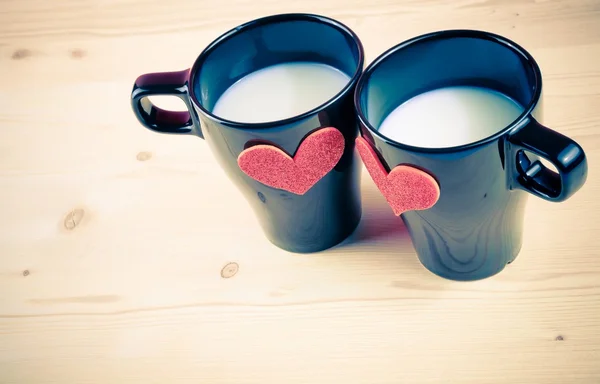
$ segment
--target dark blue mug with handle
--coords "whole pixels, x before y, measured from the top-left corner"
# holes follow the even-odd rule
[[[553,202],[561,202],[573,195],[586,182],[587,164],[583,148],[571,139],[541,124],[542,78],[540,70],[533,57],[519,45],[503,37],[487,32],[467,30],[448,30],[419,36],[402,43],[385,52],[366,68],[357,86],[355,97],[355,107],[360,120],[362,137],[357,139],[359,151],[373,179],[390,204],[405,223],[421,263],[433,273],[452,280],[476,280],[494,275],[515,259],[522,245],[524,210],[527,195],[531,194]],[[539,158],[547,160],[556,168],[556,172],[546,167]]]
[[[358,125],[353,102],[354,89],[363,69],[364,56],[362,45],[355,33],[339,22],[323,16],[307,14],[281,14],[250,21],[223,34],[205,48],[190,69],[174,72],[145,74],[136,79],[131,95],[132,109],[142,126],[161,133],[191,135],[205,139],[220,165],[250,204],[268,239],[278,247],[294,252],[317,252],[336,245],[353,232],[361,217],[360,185],[361,165],[355,150],[355,140],[358,135]],[[288,75],[297,69],[284,66],[290,63],[324,66],[348,78],[330,96],[304,109],[289,114],[276,109],[293,107],[287,104],[303,101],[324,83],[315,83],[316,77],[307,76],[284,88]],[[278,76],[251,92],[230,109],[252,113],[259,109],[279,117],[248,120],[226,117],[214,112],[220,98],[237,84],[247,88],[250,76],[261,72],[260,76]],[[168,111],[154,106],[148,96],[171,95],[183,99],[188,111]],[[268,94],[273,95],[273,105],[249,107]],[[314,74],[315,67],[302,69]],[[322,76],[318,81],[330,79]]]

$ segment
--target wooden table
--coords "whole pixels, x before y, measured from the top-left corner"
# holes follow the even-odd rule
[[[595,176],[600,164],[600,3],[596,0],[543,1],[349,0],[261,1],[151,0],[2,0],[0,10],[0,383],[200,383],[213,384],[280,383],[502,383],[600,383],[600,220],[600,180]],[[369,62],[385,49],[412,36],[434,30],[453,28],[486,29],[518,41],[538,59],[545,79],[545,123],[580,142],[588,154],[590,169],[587,185],[571,199],[559,205],[531,197],[527,206],[525,244],[517,260],[500,274],[480,282],[462,283],[444,280],[429,273],[419,263],[405,231],[367,175],[363,178],[364,216],[353,240],[326,252],[309,255],[289,254],[274,247],[264,238],[248,205],[220,170],[205,142],[194,138],[159,135],[140,127],[130,110],[129,96],[133,80],[140,73],[188,68],[202,48],[221,33],[245,21],[268,14],[298,11],[318,13],[339,19],[360,34]]]

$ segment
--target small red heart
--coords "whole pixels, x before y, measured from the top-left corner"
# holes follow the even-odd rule
[[[369,143],[364,138],[360,137],[356,139],[357,148],[362,160],[375,183],[397,216],[407,211],[414,210],[425,210],[435,205],[440,195],[440,190],[437,181],[429,174],[417,168],[407,165],[398,165],[388,173],[380,161],[378,155]]]
[[[305,193],[324,176],[335,167],[343,154],[345,145],[344,137],[340,131],[332,127],[327,127],[314,132],[305,138],[299,146],[293,158],[282,150],[271,145],[261,144],[246,149],[238,156],[238,164],[241,170],[252,178],[266,185],[300,195]]]

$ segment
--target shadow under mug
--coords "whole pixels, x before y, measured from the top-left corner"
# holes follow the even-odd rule
[[[499,272],[518,255],[522,244],[524,209],[527,192],[550,201],[563,201],[577,191],[586,181],[587,165],[583,149],[572,140],[540,124],[542,93],[542,79],[540,70],[532,56],[521,47],[504,37],[480,31],[464,30],[448,30],[419,36],[402,43],[385,52],[366,68],[357,86],[355,104],[361,125],[362,136],[374,150],[388,172],[399,164],[408,164],[429,172],[437,181],[440,191],[439,200],[429,209],[402,213],[402,218],[407,227],[421,263],[433,273],[452,280],[474,280],[489,277]],[[523,113],[507,127],[482,140],[448,148],[428,148],[411,146],[389,139],[378,131],[378,127],[394,108],[416,95],[446,86],[476,86],[498,91],[519,102],[524,108]],[[547,168],[539,161],[542,156],[556,167],[558,174]]]
[[[360,184],[360,162],[355,153],[355,140],[358,135],[358,124],[354,110],[353,94],[364,63],[363,46],[354,32],[339,22],[323,16],[306,14],[280,14],[253,20],[226,32],[206,47],[189,70],[141,75],[135,82],[131,95],[132,108],[141,124],[154,131],[162,133],[194,135],[205,139],[221,167],[250,203],[267,238],[278,247],[293,252],[317,252],[331,247],[342,241],[354,231],[361,217]],[[211,112],[220,96],[232,85],[246,75],[269,66],[289,62],[315,62],[329,65],[350,76],[350,81],[337,95],[313,110],[278,121],[262,123],[245,123],[226,120]],[[237,161],[241,152],[257,143],[271,145],[293,156],[303,139],[322,127],[335,127],[343,134],[345,146],[341,158],[335,167],[302,195],[292,193],[260,183],[241,171]],[[147,96],[170,95],[181,98],[189,111],[180,112],[163,110],[152,104]]]

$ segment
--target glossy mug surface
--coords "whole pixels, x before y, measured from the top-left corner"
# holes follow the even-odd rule
[[[407,227],[420,260],[427,269],[440,276],[455,280],[473,280],[485,278],[499,272],[518,255],[522,244],[524,212],[527,194],[532,194],[550,201],[559,202],[565,200],[578,190],[586,180],[587,164],[583,149],[572,140],[540,124],[542,97],[542,79],[540,69],[530,54],[513,42],[501,36],[479,31],[453,30],[436,32],[414,38],[398,45],[385,52],[366,68],[357,86],[355,104],[361,125],[361,135],[375,152],[383,167],[389,172],[399,165],[411,165],[427,173],[435,179],[439,187],[439,200],[428,209],[404,212],[401,216]],[[475,87],[497,92],[506,96],[524,107],[508,125],[499,127],[497,131],[478,140],[457,145],[413,145],[393,140],[378,130],[381,124],[395,108],[416,96],[431,91],[450,87]],[[545,167],[539,160],[539,156],[548,160],[558,169],[558,174]],[[437,108],[432,108],[428,113],[435,114]],[[410,120],[403,129],[410,129]]]
[[[314,252],[324,250],[344,240],[356,227],[361,217],[360,186],[360,159],[355,155],[354,144],[359,131],[353,103],[353,92],[363,68],[363,48],[357,36],[347,27],[336,21],[322,16],[306,14],[281,14],[262,18],[248,22],[225,33],[210,44],[197,58],[191,69],[175,72],[145,74],[136,79],[131,96],[132,108],[141,124],[150,129],[162,133],[195,135],[205,140],[222,168],[251,205],[267,238],[278,247],[294,252]],[[328,65],[342,72],[351,80],[330,99],[311,110],[275,121],[255,122],[231,121],[215,115],[213,109],[221,95],[234,84],[248,75],[271,66],[296,62],[308,62]],[[294,193],[264,184],[241,170],[238,160],[243,151],[257,145],[270,146],[277,150],[269,154],[293,157],[302,142],[313,133],[325,127],[333,127],[343,134],[343,152],[333,168],[304,193]],[[153,95],[173,95],[181,98],[189,110],[184,112],[167,111],[154,106],[147,97]]]

